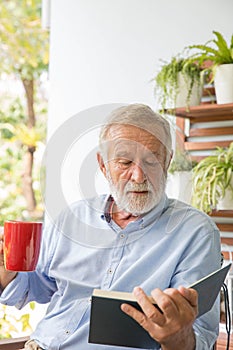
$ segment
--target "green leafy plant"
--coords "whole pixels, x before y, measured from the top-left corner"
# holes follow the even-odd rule
[[[170,172],[168,173],[174,174],[175,172],[190,171],[196,166],[197,162],[192,160],[189,155],[188,152],[177,150],[174,157],[173,158],[170,166],[168,170]]]
[[[215,39],[210,40],[204,44],[191,45],[186,48],[191,51],[192,50],[196,50],[196,54],[195,52],[190,59],[193,62],[198,62],[200,66],[205,66],[206,62],[211,62],[210,66],[206,68],[206,72],[214,74],[212,76],[212,82],[215,74],[215,70],[218,65],[227,64],[233,63],[233,36],[232,34],[229,46],[221,33],[213,30],[213,32]]]
[[[47,72],[49,60],[49,33],[41,28],[41,0],[22,0],[20,3],[15,0],[1,0],[0,5],[1,20],[0,27],[0,72],[7,74],[11,77],[13,76],[20,81],[24,92],[25,104],[23,109],[24,117],[24,126],[21,125],[20,130],[16,127],[18,137],[24,140],[24,147],[23,158],[24,166],[22,170],[22,186],[28,212],[32,216],[37,214],[37,204],[36,195],[33,186],[33,169],[35,155],[37,148],[28,143],[36,139],[35,130],[40,117],[36,110],[40,78],[42,74]],[[6,135],[7,130],[3,131]]]
[[[40,187],[40,180],[41,158],[44,146],[46,131],[46,109],[44,110],[45,101],[37,100],[37,109],[38,121],[35,127],[29,128],[24,124],[25,116],[22,105],[19,100],[4,94],[0,98],[0,187],[0,226],[3,226],[5,220],[35,220],[43,218],[44,211]],[[33,213],[28,212],[25,197],[22,188],[22,176],[24,165],[23,161],[25,150],[29,147],[35,147],[36,149],[34,160],[32,178],[34,179],[32,184],[37,204],[36,209]]]
[[[193,191],[192,204],[196,207],[203,211],[208,213],[215,209],[220,199],[224,197],[226,189],[230,189],[233,196],[233,188],[231,185],[231,181],[233,174],[233,141],[228,148],[217,147],[215,154],[209,156],[201,160],[196,166],[193,170]]]
[[[198,63],[191,61],[187,58],[177,57],[172,57],[171,62],[164,62],[160,70],[153,80],[155,81],[155,93],[161,106],[163,110],[167,107],[167,104],[171,104],[175,108],[177,96],[180,90],[179,85],[179,75],[181,74],[184,79],[187,91],[186,105],[189,106],[190,99],[193,87],[196,83],[199,87],[201,83],[201,69]]]

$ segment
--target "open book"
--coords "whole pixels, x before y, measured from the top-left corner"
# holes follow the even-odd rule
[[[140,310],[141,309],[132,293],[109,291],[95,289],[93,292],[92,298],[89,335],[89,342],[92,343],[148,349],[160,349],[160,344],[150,337],[150,335],[134,320],[120,309],[120,304],[125,303],[129,304]],[[220,291],[222,285],[231,266],[230,264],[214,272],[191,285],[188,287],[195,289],[198,293],[198,317],[209,311],[212,307]]]

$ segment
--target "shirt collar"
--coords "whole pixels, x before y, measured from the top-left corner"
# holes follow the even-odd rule
[[[168,206],[168,198],[165,193],[164,193],[158,205],[154,207],[151,211],[140,217],[137,221],[138,222],[143,223],[144,227],[149,225],[153,222],[156,221],[167,208]],[[114,200],[112,196],[110,195],[106,195],[104,202],[103,211],[101,214],[101,218],[109,223],[111,220],[110,209]]]

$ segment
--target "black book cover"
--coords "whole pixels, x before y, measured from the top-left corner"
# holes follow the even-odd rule
[[[131,293],[108,291],[95,289],[93,292],[92,298],[89,335],[89,342],[92,343],[128,347],[147,349],[160,349],[160,344],[150,337],[150,335],[134,320],[123,312],[120,308],[121,304],[126,303],[131,305],[140,310],[142,310]],[[189,286],[190,287],[198,291],[198,317],[202,315],[211,309],[218,295],[222,285],[230,268],[231,263],[223,268],[218,270]]]

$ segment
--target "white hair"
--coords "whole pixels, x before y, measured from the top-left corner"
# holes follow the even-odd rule
[[[166,151],[165,160],[165,164],[168,165],[171,157],[172,151],[172,142],[169,122],[163,117],[159,114],[154,112],[149,106],[142,104],[132,104],[118,108],[111,113],[106,122],[102,127],[100,132],[99,139],[99,146],[102,153],[103,151],[103,145],[107,140],[109,136],[110,131],[113,127],[117,125],[132,125],[144,130],[153,135],[159,140],[164,147]]]

